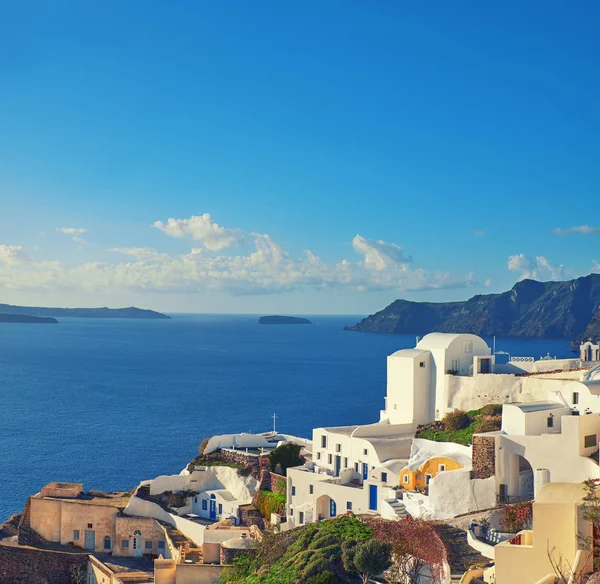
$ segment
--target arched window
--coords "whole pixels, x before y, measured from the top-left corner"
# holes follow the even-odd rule
[[[216,499],[216,496],[213,494],[211,494],[210,497],[212,499]]]
[[[140,530],[135,530],[133,535],[136,536],[140,536],[142,535]]]
[[[330,517],[336,517],[337,515],[336,507],[337,507],[335,502],[332,498],[330,501]]]
[[[104,539],[104,549],[107,550],[111,550],[112,548],[112,544],[111,537],[109,536],[105,536]]]

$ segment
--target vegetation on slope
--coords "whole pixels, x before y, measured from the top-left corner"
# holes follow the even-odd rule
[[[389,567],[385,573],[393,582],[400,581],[410,584],[416,582],[425,573],[433,573],[435,582],[441,581],[443,564],[446,554],[443,544],[430,525],[410,518],[398,521],[390,521],[376,517],[366,516],[360,519],[351,514],[297,528],[280,534],[268,535],[262,540],[255,555],[243,555],[235,560],[233,566],[224,570],[220,582],[224,584],[348,584],[363,581]]]
[[[469,446],[472,442],[473,434],[500,430],[502,405],[498,404],[489,404],[480,409],[467,412],[457,411],[447,414],[443,420],[434,422],[417,428],[416,437],[439,442],[452,442]]]

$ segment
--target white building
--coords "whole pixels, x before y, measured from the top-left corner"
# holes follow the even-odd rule
[[[594,344],[591,340],[581,344],[580,347],[580,357],[581,361],[588,362],[595,362],[600,361],[600,344]]]
[[[495,359],[485,341],[476,335],[464,334],[430,333],[419,341],[414,349],[405,349],[397,351],[387,358],[387,394],[385,402],[385,408],[381,413],[381,420],[388,420],[392,424],[416,425],[429,423],[444,416],[448,409],[447,382],[447,375],[472,375],[480,373],[492,373]]]
[[[548,482],[579,483],[589,478],[600,478],[600,469],[598,462],[598,443],[600,436],[600,414],[573,415],[570,407],[558,402],[536,402],[525,404],[504,404],[503,409],[502,431],[479,435],[493,438],[495,442],[495,470],[496,490],[500,500],[507,501],[530,499],[537,495],[541,487]]]

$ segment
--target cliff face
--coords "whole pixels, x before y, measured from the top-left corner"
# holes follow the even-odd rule
[[[526,280],[519,282],[510,290],[501,294],[477,295],[466,301],[445,303],[412,302],[403,300],[397,300],[381,311],[346,329],[365,332],[425,334],[429,332],[461,332],[485,335],[536,337],[578,338],[597,337],[600,333],[600,274],[592,274],[585,277],[563,282],[541,282]]]

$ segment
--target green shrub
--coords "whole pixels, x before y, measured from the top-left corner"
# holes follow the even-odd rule
[[[461,410],[457,410],[446,414],[442,421],[446,430],[453,431],[458,431],[465,428],[470,425],[472,420],[466,412]]]
[[[480,410],[482,415],[487,416],[501,416],[502,412],[502,404],[487,404]]]
[[[265,520],[270,521],[272,513],[283,515],[285,512],[286,497],[283,495],[269,491],[259,491],[253,498],[254,504]]]
[[[325,570],[316,575],[311,577],[307,579],[305,584],[338,584],[340,581],[334,573],[328,570]]]
[[[301,446],[293,443],[288,443],[278,447],[268,455],[273,469],[280,465],[282,470],[282,473],[285,474],[287,469],[293,467],[302,465],[302,460],[300,457]]]

